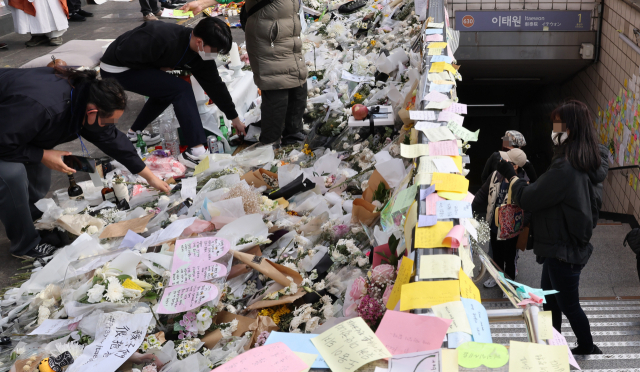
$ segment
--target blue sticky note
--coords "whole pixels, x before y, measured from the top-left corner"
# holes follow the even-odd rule
[[[516,287],[516,291],[518,291],[523,299],[527,299],[530,298],[529,292],[543,299],[543,303],[546,303],[546,299],[545,296],[547,295],[559,293],[558,291],[554,290],[544,290],[537,288],[533,288],[518,282],[505,278],[503,273],[499,273],[502,278]]]
[[[318,334],[305,334],[287,333],[272,331],[264,345],[267,345],[279,342],[283,342],[287,346],[293,351],[318,355],[311,368],[322,368],[326,369],[329,368],[315,346],[311,341],[312,338],[318,337]]]
[[[488,343],[492,343],[492,338],[487,313],[485,307],[476,300],[473,299],[461,298],[467,317],[473,333],[473,338],[475,342]]]
[[[433,215],[419,215],[418,227],[427,227],[435,225],[437,222],[437,217]]]
[[[445,62],[451,64],[452,60],[452,57],[447,56],[443,55],[438,55],[440,56],[432,56],[431,58],[431,62]]]
[[[420,189],[420,200],[425,200],[427,196],[435,192],[435,184],[425,189]]]
[[[436,215],[438,219],[466,218],[473,218],[472,211],[471,203],[465,201],[449,200],[444,200],[436,202]]]
[[[436,34],[442,34],[443,30],[441,29],[437,29],[433,28],[435,29],[427,29],[423,32],[427,35]]]
[[[448,347],[449,349],[453,349],[457,348],[460,344],[467,342],[469,342],[473,340],[471,335],[468,334],[463,332],[453,332],[447,334],[448,340]]]
[[[431,83],[430,86],[429,92],[434,92],[432,91],[444,93],[448,92],[453,88],[453,84],[435,84]]]

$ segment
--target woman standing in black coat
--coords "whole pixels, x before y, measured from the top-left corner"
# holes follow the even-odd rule
[[[515,204],[532,213],[533,248],[539,263],[543,264],[541,287],[545,290],[558,290],[558,294],[547,296],[547,302],[544,306],[545,310],[551,310],[554,328],[561,333],[562,314],[566,315],[577,338],[578,346],[572,350],[573,354],[583,355],[603,353],[593,342],[589,321],[579,302],[579,280],[581,271],[586,264],[593,250],[593,246],[589,242],[593,229],[597,222],[598,196],[596,185],[602,181],[602,163],[592,118],[586,105],[578,101],[570,101],[555,109],[551,116],[554,123],[562,123],[562,127],[567,131],[551,133],[555,144],[555,155],[549,168],[535,183],[529,184],[524,180],[518,178],[510,164],[503,161],[498,164],[497,170],[512,183],[512,199]]]

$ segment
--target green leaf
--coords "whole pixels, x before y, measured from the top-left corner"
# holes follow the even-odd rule
[[[174,330],[175,332],[184,331],[185,329],[184,327],[180,326],[178,322],[175,322],[174,325]]]
[[[123,282],[127,280],[127,279],[131,279],[132,277],[128,275],[124,274],[117,276],[117,279],[121,282]]]
[[[157,293],[153,291],[148,291],[143,297],[143,299],[150,300],[154,300],[158,298],[159,297]]]

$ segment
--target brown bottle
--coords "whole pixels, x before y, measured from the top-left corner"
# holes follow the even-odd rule
[[[101,192],[103,200],[104,201],[109,201],[116,204],[117,200],[113,188],[109,188],[106,180],[102,180],[104,186]]]
[[[77,185],[73,175],[73,173],[68,173],[68,176],[70,184],[68,191],[69,198],[72,200],[78,199],[78,198],[82,199],[83,193],[83,192],[82,188],[78,185]]]

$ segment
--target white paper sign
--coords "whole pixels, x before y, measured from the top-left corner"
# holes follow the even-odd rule
[[[418,121],[414,126],[416,130],[419,130],[424,131],[428,129],[438,128],[441,127],[441,123],[432,122],[424,121]]]
[[[411,120],[421,120],[423,121],[436,120],[436,116],[435,112],[431,111],[409,111]]]
[[[375,77],[371,76],[361,76],[352,74],[344,70],[342,72],[342,79],[357,82],[373,82]]]
[[[96,337],[94,341],[84,349],[83,354],[76,359],[74,363],[70,366],[67,372],[93,371],[108,372],[114,372],[137,350],[144,340],[149,324],[152,318],[152,313],[133,314],[117,311],[115,312],[101,314],[96,329]]]
[[[452,158],[448,157],[445,157],[441,158],[437,158],[431,159],[438,170],[439,173],[459,173],[459,170]]]
[[[61,329],[70,325],[81,321],[84,315],[81,315],[77,317],[72,319],[48,319],[43,322],[39,327],[32,331],[29,335],[53,335]]]
[[[184,199],[188,198],[195,199],[196,195],[197,179],[196,177],[192,177],[184,179],[183,179],[181,183],[182,184],[181,195]]]

